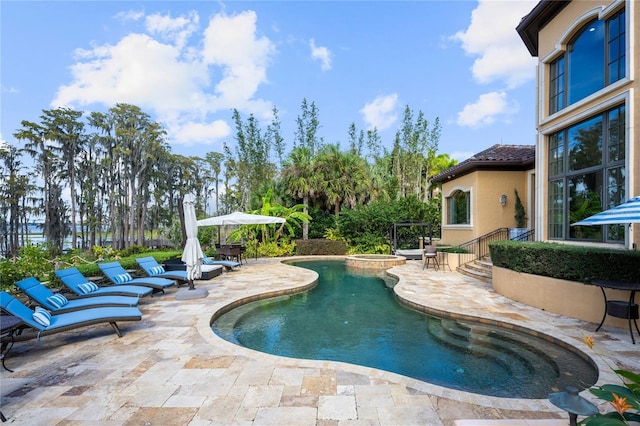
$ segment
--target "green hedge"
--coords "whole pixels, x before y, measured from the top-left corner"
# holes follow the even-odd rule
[[[309,239],[307,240],[295,240],[296,247],[295,254],[300,256],[305,255],[345,255],[347,250],[347,246],[345,242],[341,241],[336,241],[324,239]]]
[[[640,251],[622,250],[541,242],[520,242],[507,240],[489,244],[493,265],[519,272],[585,283],[590,283],[594,280],[607,280],[625,282],[640,282]]]

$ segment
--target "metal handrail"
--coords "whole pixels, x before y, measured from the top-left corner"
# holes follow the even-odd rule
[[[490,254],[489,243],[497,241],[511,240],[520,241],[533,241],[534,237],[534,230],[532,229],[511,237],[509,228],[499,228],[491,232],[457,246],[463,253],[460,254],[461,260],[460,264],[462,265],[487,256]]]

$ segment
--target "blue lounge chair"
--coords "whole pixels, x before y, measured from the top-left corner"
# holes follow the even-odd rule
[[[178,285],[183,284],[188,284],[189,282],[186,271],[165,271],[164,267],[159,264],[152,255],[147,257],[137,258],[136,257],[136,261],[149,277],[164,278],[178,281]]]
[[[164,292],[165,289],[176,284],[175,280],[163,278],[146,277],[142,278],[132,278],[130,274],[123,268],[119,262],[115,261],[113,262],[98,264],[98,265],[101,270],[110,281],[116,286],[125,284],[126,285],[138,285],[152,288],[155,291],[159,291]]]
[[[233,268],[241,266],[240,262],[229,260],[216,260],[206,256],[204,256],[201,271],[205,273],[212,275],[207,278],[201,278],[204,279],[209,279],[219,275],[222,271],[222,266],[228,271],[234,270]],[[186,264],[179,258],[175,258],[173,259],[169,259],[162,264],[167,271],[180,270],[186,270]]]
[[[108,323],[113,327],[119,337],[123,337],[116,321],[141,321],[142,314],[137,307],[100,307],[71,312],[52,315],[47,311],[39,307],[34,311],[4,290],[0,294],[0,307],[6,312],[22,320],[26,329],[23,332],[2,338],[1,342],[22,341],[57,333],[95,324]]]
[[[143,297],[152,293],[153,289],[148,287],[144,287],[139,285],[125,285],[101,287],[97,289],[93,288],[93,291],[85,292],[89,287],[82,284],[88,284],[89,281],[77,268],[73,267],[67,269],[54,271],[56,275],[62,282],[62,283],[75,293],[79,297],[91,297],[107,295],[118,295],[122,296]]]
[[[129,296],[101,296],[86,298],[82,298],[67,300],[62,294],[55,294],[47,287],[33,277],[16,282],[16,286],[24,292],[39,305],[55,314],[75,311],[84,309],[97,307],[124,306],[134,307],[138,305],[138,298]]]
[[[223,266],[228,270],[233,270],[234,267],[238,267],[241,266],[241,263],[236,261],[228,260],[218,260],[212,259],[206,256],[203,259],[203,265],[219,265]]]

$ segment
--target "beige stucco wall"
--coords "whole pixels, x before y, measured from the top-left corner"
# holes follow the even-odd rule
[[[548,233],[547,150],[546,135],[553,133],[624,102],[626,106],[627,122],[627,164],[627,198],[640,195],[640,130],[637,125],[640,121],[640,73],[638,69],[640,62],[640,12],[640,2],[629,0],[601,1],[582,0],[571,2],[549,23],[539,31],[539,61],[537,91],[538,139],[536,145],[537,180],[536,207],[536,239],[541,240],[548,240]],[[605,19],[616,12],[623,3],[626,10],[627,20],[627,78],[608,86],[595,94],[551,116],[548,113],[548,88],[549,64],[561,54],[572,37],[585,23],[594,18]],[[627,245],[629,248],[634,242],[640,249],[640,225],[633,225]]]
[[[512,270],[493,266],[492,271],[492,284],[495,291],[513,300],[551,312],[599,324],[604,312],[604,300],[600,288],[596,286],[535,275],[519,273]],[[606,289],[606,293],[609,300],[629,300],[629,292]],[[628,320],[608,316],[603,324],[628,329]]]
[[[527,212],[528,171],[477,171],[442,184],[443,201],[442,232],[441,244],[458,245],[486,234],[499,228],[510,228],[516,226],[515,215],[515,194],[513,190],[517,190],[524,207]],[[457,190],[470,191],[471,195],[471,223],[467,225],[447,225],[447,219],[448,215],[446,198]],[[504,207],[498,202],[502,194],[507,195],[507,202]]]

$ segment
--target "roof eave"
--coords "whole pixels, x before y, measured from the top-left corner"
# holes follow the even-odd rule
[[[516,29],[532,57],[538,57],[538,32],[548,23],[565,7],[569,4],[571,0],[541,0],[529,14],[522,18]]]
[[[478,171],[520,171],[529,170],[535,167],[535,157],[531,157],[520,161],[513,161],[509,162],[501,161],[485,161],[487,160],[470,161],[466,163],[458,169],[453,168],[435,176],[431,180],[432,183],[442,183],[455,178],[459,178],[468,174]]]

